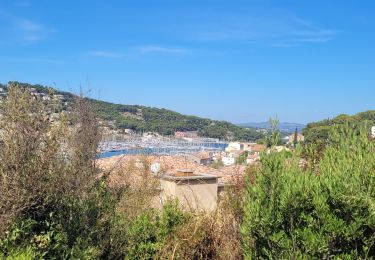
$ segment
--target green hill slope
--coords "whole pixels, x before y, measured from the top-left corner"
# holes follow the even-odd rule
[[[302,132],[305,137],[305,142],[312,143],[320,142],[324,142],[328,137],[328,133],[334,124],[335,125],[348,123],[354,126],[360,124],[367,123],[370,125],[375,125],[375,110],[368,110],[370,111],[361,112],[351,116],[344,114],[338,116],[332,119],[328,119],[316,122],[309,123],[302,131]]]
[[[230,140],[234,140],[255,141],[260,139],[264,136],[254,129],[246,129],[228,122],[206,119],[195,116],[185,115],[166,109],[142,106],[138,105],[128,105],[118,104],[92,99],[88,99],[91,103],[93,108],[101,119],[111,123],[115,128],[122,129],[131,129],[137,132],[156,132],[163,135],[173,135],[175,131],[198,131],[200,136],[223,139]],[[56,90],[40,85],[34,85],[16,82],[21,86],[29,88],[33,88],[40,92],[47,93],[52,91],[59,95],[63,95],[62,102],[68,106],[75,97],[72,93]],[[62,107],[62,109],[70,109],[67,107]]]
[[[159,133],[163,135],[172,135],[176,131],[197,131],[202,136],[214,138],[233,140],[245,140],[254,141],[262,138],[262,134],[258,133],[255,129],[246,129],[235,125],[225,121],[218,121],[201,118],[196,116],[184,115],[170,110],[157,108],[134,105],[125,105],[117,104],[91,99],[93,107],[101,118],[107,120],[114,121],[117,128],[124,129],[128,128],[140,132],[150,131]]]

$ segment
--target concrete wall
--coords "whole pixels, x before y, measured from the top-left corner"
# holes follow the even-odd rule
[[[177,198],[183,207],[188,210],[205,210],[210,211],[216,209],[217,205],[217,198],[218,186],[217,179],[205,179],[185,180],[181,181],[165,180],[161,179],[161,189],[162,187],[161,195],[162,203],[169,199]]]
[[[176,185],[174,182],[166,180],[160,179],[160,186],[161,190],[160,193],[160,197],[163,203],[169,199],[174,198],[176,193]]]

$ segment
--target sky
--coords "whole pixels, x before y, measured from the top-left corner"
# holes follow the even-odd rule
[[[76,93],[82,88],[88,91],[91,97],[122,104],[136,104],[170,109],[182,113],[238,123],[264,121],[276,115],[282,122],[293,122],[304,123],[333,117],[341,113],[351,114],[375,108],[375,1],[371,0],[246,0],[143,0],[99,1],[0,0],[0,82],[4,83],[13,80],[35,84],[41,84]]]

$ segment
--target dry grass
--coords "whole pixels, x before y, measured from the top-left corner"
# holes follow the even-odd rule
[[[239,226],[242,219],[242,194],[244,189],[245,183],[243,174],[235,174],[230,180],[232,185],[226,189],[217,209],[212,212],[206,212],[190,210],[185,213],[189,216],[185,223],[175,229],[175,230],[164,243],[162,249],[156,256],[159,259],[242,259]],[[159,185],[158,180],[151,175],[149,169],[150,165],[156,158],[150,157],[124,156],[102,161],[98,164],[104,166],[105,171],[110,175],[111,183],[115,188],[123,185],[128,188],[117,207],[117,213],[123,216],[130,220],[142,213],[147,211],[151,208],[155,208],[155,198],[157,198]]]

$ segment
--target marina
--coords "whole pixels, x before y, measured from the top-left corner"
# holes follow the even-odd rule
[[[105,158],[117,155],[127,154],[132,155],[184,155],[191,154],[203,151],[211,151],[215,152],[223,151],[228,145],[228,143],[220,140],[209,138],[201,138],[185,139],[169,137],[151,136],[134,136],[125,138],[113,137],[113,140],[103,140],[99,147],[100,154],[100,158]]]

